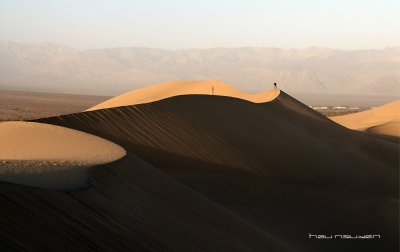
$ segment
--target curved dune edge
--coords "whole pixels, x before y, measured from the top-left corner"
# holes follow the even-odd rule
[[[400,122],[396,122],[394,123],[390,123],[382,125],[372,127],[367,129],[366,131],[374,133],[379,134],[387,135],[400,137]]]
[[[46,189],[67,190],[72,190],[86,186],[88,177],[88,171],[90,167],[111,162],[121,158],[126,154],[125,150],[120,146],[102,138],[72,129],[47,124],[30,122],[2,122],[0,126],[0,181],[5,182]]]
[[[280,93],[279,89],[275,88],[271,90],[254,94],[248,94],[225,83],[220,81],[176,81],[174,82],[167,82],[153,85],[128,92],[112,98],[86,110],[89,111],[124,106],[147,103],[171,97],[180,95],[197,94],[225,96],[238,98],[256,103],[261,103],[274,100]]]
[[[375,133],[381,132],[385,132],[384,128],[391,129],[386,132],[388,135],[392,135],[391,133],[394,126],[383,126],[385,125],[389,125],[397,123],[400,123],[400,100],[395,101],[373,109],[347,115],[330,117],[330,119],[343,126],[351,129],[363,131],[374,131],[375,126],[381,130],[375,129]]]

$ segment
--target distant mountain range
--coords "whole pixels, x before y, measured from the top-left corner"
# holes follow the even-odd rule
[[[227,48],[172,50],[141,48],[136,47],[87,50],[83,51],[50,43],[42,44],[23,44],[7,41],[0,41],[0,89],[21,89],[43,91],[113,95],[153,83],[176,80],[194,80],[205,79],[226,81],[245,91],[259,91],[271,88],[275,81],[280,87],[288,92],[301,93],[370,93],[391,94],[400,92],[400,47],[394,47],[381,50],[369,50],[347,51],[325,48],[287,49],[251,47],[245,48]]]

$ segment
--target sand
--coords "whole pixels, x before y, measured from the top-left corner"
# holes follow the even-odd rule
[[[125,93],[103,102],[93,107],[88,109],[88,111],[123,106],[132,105],[151,102],[179,95],[198,94],[203,94],[232,97],[246,100],[257,103],[267,102],[272,100],[279,95],[279,89],[275,88],[269,91],[253,94],[247,94],[227,84],[220,81],[213,81],[179,81],[162,83],[142,88]]]
[[[400,100],[399,100],[381,106],[373,109],[352,114],[341,116],[337,116],[331,117],[332,120],[348,128],[356,130],[367,131],[382,134],[396,136],[400,136],[398,128],[398,123],[400,123]]]
[[[400,122],[395,122],[391,123],[387,123],[383,125],[376,126],[368,128],[367,131],[369,132],[386,135],[392,136],[396,136],[400,137]]]
[[[48,189],[70,190],[85,186],[87,182],[88,173],[88,169],[93,166],[110,162],[118,159],[125,155],[125,150],[121,147],[111,142],[92,135],[63,127],[39,123],[29,122],[2,122],[0,126],[0,181]]]
[[[266,251],[295,251],[289,249],[276,238],[250,225],[245,221],[203,196],[180,183],[134,155],[128,154],[119,160],[98,167],[90,173],[91,187],[86,190],[64,192],[23,187],[17,185],[0,183],[0,251],[6,251],[171,251]]]
[[[267,102],[254,102],[232,96],[206,95],[174,95],[147,103],[116,107],[36,120],[40,122],[70,128],[106,139],[123,147],[127,154],[117,161],[97,166],[90,174],[91,187],[81,190],[65,192],[32,188],[0,182],[0,250],[46,250],[165,251],[379,251],[398,251],[399,224],[399,145],[398,138],[351,130],[341,126],[301,103],[283,91],[272,90],[278,94]],[[320,234],[381,234],[382,240],[309,240],[309,232]]]
[[[279,96],[269,102],[257,103],[225,96],[195,95],[176,96],[149,103],[91,111],[72,115],[43,119],[43,122],[69,127],[93,134],[117,143],[142,160],[210,200],[238,216],[243,220],[298,251],[375,251],[383,247],[389,251],[396,251],[398,232],[397,226],[398,214],[398,191],[399,143],[390,138],[347,129],[333,122],[280,90]],[[385,238],[379,241],[360,242],[334,241],[330,242],[310,241],[307,236],[309,232],[367,234],[373,232],[379,233]],[[169,199],[162,209],[179,201]],[[155,182],[151,187],[161,189]],[[114,176],[123,176],[115,172]],[[266,247],[260,251],[270,250]],[[211,241],[216,241],[209,235]]]

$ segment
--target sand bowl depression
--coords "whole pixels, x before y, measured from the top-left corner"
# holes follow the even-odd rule
[[[126,154],[125,150],[121,147],[107,140],[82,132],[62,127],[39,123],[27,122],[4,122],[0,124],[0,181],[5,182],[48,189],[69,190],[77,189],[86,185],[88,176],[88,169],[93,166],[114,161],[122,157]]]

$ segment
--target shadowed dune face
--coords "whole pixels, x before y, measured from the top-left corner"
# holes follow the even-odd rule
[[[92,186],[87,190],[65,192],[35,189],[9,184],[0,184],[0,215],[1,219],[0,234],[0,251],[83,251],[246,251],[283,251],[294,251],[272,236],[249,224],[245,221],[161,172],[128,152],[126,156],[117,161],[99,166],[92,170],[90,178]],[[24,222],[16,225],[15,221],[22,218]]]
[[[374,251],[384,247],[394,251],[398,248],[398,191],[399,143],[391,139],[350,130],[338,125],[281,91],[274,101],[259,104],[229,97],[196,95],[179,96],[150,103],[124,107],[120,107],[44,119],[39,121],[73,128],[96,135],[117,143],[158,169],[177,179],[184,184],[238,215],[246,221],[301,251],[353,251],[357,250]],[[377,241],[363,242],[333,241],[329,242],[311,241],[307,238],[310,232],[322,234],[367,234],[375,232],[385,237]]]
[[[395,172],[395,169],[387,168],[381,161],[396,164],[398,158],[395,154],[396,146],[391,143],[360,133],[354,133],[334,123],[283,93],[275,101],[263,104],[256,104],[234,98],[196,95],[175,97],[152,103],[70,115],[45,119],[41,121],[64,125],[107,138],[124,146],[140,156],[150,154],[140,150],[146,148],[198,160],[227,166],[239,172],[245,171],[277,177],[284,179],[291,178],[308,181],[326,179],[331,182],[337,178],[342,182],[348,180],[352,185],[356,176],[358,183],[368,183],[372,182],[358,178],[358,174],[353,173],[352,169],[359,169],[359,172],[383,173],[387,170]],[[366,144],[360,143],[363,138],[372,145],[376,145],[388,150],[387,152],[373,153]],[[347,168],[349,159],[351,164],[356,163],[360,164]],[[333,158],[339,155],[347,159]],[[382,167],[383,171],[379,171],[376,167]],[[302,167],[301,173],[296,167]],[[365,165],[367,159],[371,164]],[[291,154],[291,159],[285,158]],[[335,166],[335,170],[328,168]],[[349,176],[354,176],[352,180]]]
[[[400,120],[400,100],[394,102],[383,105],[377,108],[357,113],[340,116],[331,117],[332,120],[348,128],[358,130],[367,131],[380,134],[389,135],[400,137],[400,130],[399,126]]]
[[[89,134],[66,128],[52,125],[30,122],[2,122],[0,126],[0,181],[42,188],[51,189],[69,190],[78,188],[87,185],[88,169],[93,166],[113,161],[120,158],[125,155],[125,150],[119,146],[108,141]]]
[[[271,101],[279,95],[279,89],[275,89],[268,91],[255,94],[247,94],[225,83],[218,81],[177,81],[173,82],[169,82],[153,85],[128,92],[103,102],[93,107],[88,109],[88,111],[116,107],[140,104],[152,102],[171,97],[180,95],[197,94],[225,96],[238,98],[258,103]]]

